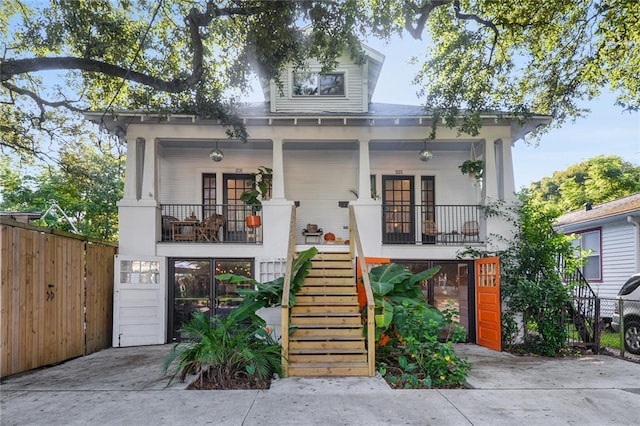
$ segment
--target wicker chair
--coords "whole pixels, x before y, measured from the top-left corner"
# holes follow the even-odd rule
[[[477,221],[468,221],[463,224],[461,233],[463,234],[463,241],[466,241],[468,239],[475,240],[479,240],[479,225]]]
[[[225,220],[223,216],[219,214],[212,214],[212,215],[203,220],[200,225],[199,234],[200,237],[207,241],[214,241],[219,242],[218,237],[219,229],[225,224]]]

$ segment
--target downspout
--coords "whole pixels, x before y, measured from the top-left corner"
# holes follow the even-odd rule
[[[632,224],[636,226],[636,248],[635,252],[636,262],[636,272],[640,272],[640,219],[637,217],[629,215],[627,217],[627,221]]]

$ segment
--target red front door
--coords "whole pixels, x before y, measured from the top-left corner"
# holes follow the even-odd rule
[[[500,287],[500,270],[498,257],[476,259],[475,264],[476,299],[477,301],[476,313],[477,317],[477,341],[478,345],[499,351],[501,351],[501,310]]]

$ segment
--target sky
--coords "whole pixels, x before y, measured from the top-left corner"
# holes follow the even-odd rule
[[[606,91],[598,99],[579,105],[585,106],[592,111],[589,115],[572,123],[565,123],[562,128],[551,130],[543,136],[537,147],[527,145],[522,140],[517,141],[513,149],[514,171],[516,188],[528,187],[530,183],[552,175],[554,171],[562,171],[570,166],[599,155],[617,155],[640,167],[640,113],[623,112],[622,108],[614,106],[614,95]],[[420,104],[420,99],[416,96],[417,88],[411,83],[418,66],[409,64],[408,60],[413,55],[424,50],[425,41],[416,41],[408,38],[402,39],[396,38],[388,45],[376,40],[369,41],[368,45],[385,55],[385,61],[373,98],[373,102]]]
[[[598,99],[578,105],[590,109],[592,113],[571,123],[565,123],[562,128],[551,130],[544,135],[537,146],[526,145],[522,140],[517,141],[513,149],[515,188],[519,189],[545,177],[551,177],[553,172],[565,170],[570,166],[600,155],[617,155],[636,166],[640,166],[640,114],[623,112],[621,108],[614,105],[614,96],[606,91]],[[411,83],[419,66],[408,63],[411,57],[423,51],[427,42],[404,38],[394,38],[389,44],[376,40],[370,40],[365,44],[385,55],[385,60],[373,97],[373,102],[419,105],[421,100],[416,93],[418,88]],[[263,100],[261,92],[257,91],[253,100]]]

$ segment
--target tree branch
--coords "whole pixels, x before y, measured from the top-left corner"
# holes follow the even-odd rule
[[[432,11],[438,7],[442,6],[451,2],[451,0],[433,0],[419,6],[414,3],[407,2],[405,14],[405,28],[414,39],[421,40],[421,36],[426,22]],[[418,15],[415,26],[415,27],[412,26],[412,22],[414,15]]]
[[[494,34],[493,40],[487,64],[491,63],[492,57],[496,46],[498,41],[499,33],[497,26],[492,22],[484,19],[474,14],[469,14],[461,13],[460,8],[461,8],[459,0],[453,0],[453,4],[456,18],[463,20],[471,20],[476,22],[480,24],[485,27],[490,28]]]
[[[94,59],[81,57],[48,57],[0,60],[0,82],[4,83],[17,75],[46,70],[80,70],[90,72],[95,72],[123,79],[141,84],[157,90],[169,93],[180,93],[196,85],[203,75],[203,59],[204,51],[200,29],[210,24],[216,17],[238,15],[248,16],[259,13],[260,9],[254,6],[218,8],[213,0],[207,3],[206,13],[193,8],[185,19],[193,52],[192,67],[190,75],[184,78],[176,78],[172,80],[167,80]],[[18,89],[15,85],[11,85],[10,90]]]

